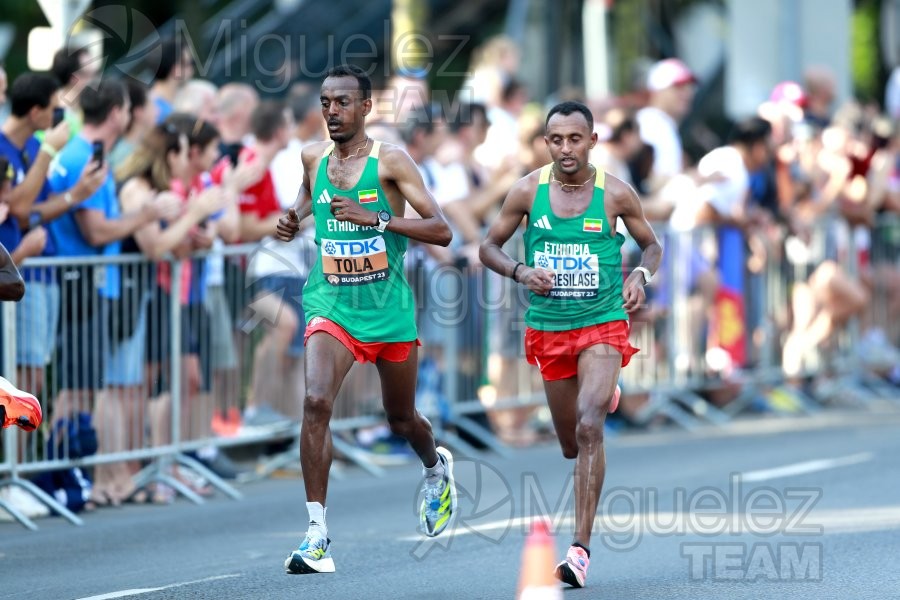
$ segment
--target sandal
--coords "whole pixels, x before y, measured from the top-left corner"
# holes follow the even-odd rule
[[[92,505],[89,510],[92,510],[96,508],[117,507],[121,505],[121,501],[119,499],[112,497],[109,493],[101,491],[94,490],[91,494],[86,506],[86,510],[88,503]]]
[[[138,488],[131,493],[125,500],[125,502],[133,504],[147,504],[150,500],[150,495],[145,488]]]

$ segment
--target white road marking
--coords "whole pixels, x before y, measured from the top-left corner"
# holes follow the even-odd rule
[[[643,513],[632,515],[619,513],[597,516],[594,527],[594,534],[601,536],[614,536],[626,534],[631,536],[658,535],[659,523],[674,531],[661,536],[680,535],[697,535],[710,536],[710,519],[723,525],[717,535],[736,536],[757,534],[750,518],[768,518],[772,515],[762,516],[753,513],[719,514],[700,511],[696,512],[657,511],[650,515]],[[848,509],[813,511],[807,514],[797,513],[793,506],[778,518],[783,520],[782,535],[812,532],[828,535],[900,530],[900,505]],[[445,534],[457,538],[475,535],[491,540],[501,541],[508,533],[526,536],[534,519],[520,517],[476,524],[462,524],[447,532],[439,538],[425,538],[421,535],[404,535],[397,538],[400,542],[418,542],[442,539]],[[557,535],[574,531],[575,520],[572,514],[558,514],[551,518],[551,530]]]
[[[125,590],[82,598],[77,600],[111,600],[129,597],[181,587],[220,580],[226,579],[237,578],[241,574],[229,574],[227,575],[216,576],[198,580],[172,584],[160,587],[150,588],[140,588]]]
[[[815,460],[797,463],[774,468],[746,472],[741,474],[741,480],[745,482],[758,482],[797,475],[806,474],[866,462],[874,459],[874,453],[865,452],[840,458]]]

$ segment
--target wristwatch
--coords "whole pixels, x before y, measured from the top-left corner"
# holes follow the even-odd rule
[[[392,217],[390,213],[384,210],[382,210],[377,213],[378,220],[378,224],[376,226],[377,231],[384,232],[386,228]]]
[[[647,268],[641,266],[637,266],[634,270],[640,272],[643,277],[644,285],[647,285],[652,282],[653,276]]]

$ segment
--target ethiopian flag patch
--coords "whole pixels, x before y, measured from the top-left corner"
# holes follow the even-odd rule
[[[376,189],[369,189],[367,190],[360,190],[358,193],[358,199],[360,204],[370,203],[377,202],[378,196]]]
[[[588,232],[602,232],[603,228],[603,219],[584,218],[583,223],[583,231]]]

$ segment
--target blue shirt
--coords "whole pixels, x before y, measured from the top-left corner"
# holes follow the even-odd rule
[[[95,193],[81,204],[72,208],[49,225],[50,233],[55,243],[58,256],[115,256],[121,254],[121,241],[116,241],[97,247],[90,245],[83,235],[75,218],[76,210],[97,210],[102,212],[107,219],[116,219],[121,216],[114,177],[110,171],[106,179]],[[54,193],[62,193],[75,185],[92,156],[92,144],[83,137],[77,136],[60,153],[49,178],[50,187]],[[107,298],[116,299],[120,297],[120,270],[118,265],[107,265],[106,276],[99,289],[101,295]]]
[[[22,148],[15,145],[2,133],[0,133],[0,155],[6,157],[14,172],[12,180],[13,188],[23,182],[31,166],[35,162],[40,149],[41,142],[34,136],[30,137]],[[11,252],[17,248],[26,232],[22,230],[16,218],[9,216],[0,226],[0,241]],[[51,271],[47,268],[29,268],[22,270],[23,279],[27,281],[49,281],[51,277]],[[50,188],[46,180],[36,197],[35,203],[40,203],[46,201],[50,194]],[[55,256],[55,247],[49,236],[42,254],[44,256]]]
[[[173,107],[171,103],[165,99],[158,96],[152,97],[158,111],[156,124],[162,123],[173,111]]]

